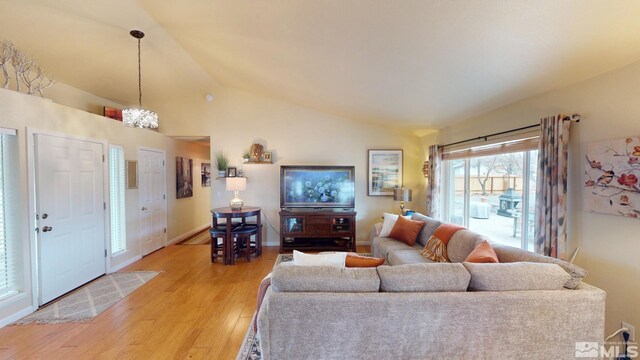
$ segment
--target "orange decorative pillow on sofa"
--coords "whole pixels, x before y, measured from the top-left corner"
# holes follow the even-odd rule
[[[379,266],[383,264],[385,260],[380,258],[371,257],[359,255],[355,253],[347,253],[345,263],[345,267],[375,267]]]
[[[472,252],[468,256],[464,262],[479,263],[499,263],[497,255],[491,246],[489,242],[485,240],[476,246]]]
[[[406,219],[400,215],[389,235],[389,237],[407,244],[413,246],[416,242],[417,237],[425,224],[425,222]]]

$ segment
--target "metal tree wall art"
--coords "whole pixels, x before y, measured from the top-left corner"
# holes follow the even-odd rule
[[[16,91],[21,91],[21,83],[26,86],[26,93],[33,95],[38,94],[43,97],[42,91],[46,88],[54,84],[54,80],[45,75],[43,69],[39,66],[35,60],[31,59],[15,47],[11,42],[4,40],[0,42],[0,68],[4,77],[3,88],[8,89],[11,81],[9,64],[11,66],[15,78],[16,86],[15,84]]]
[[[2,86],[3,88],[7,89],[9,88],[10,78],[8,66],[11,64],[14,54],[15,49],[12,43],[8,41],[4,40],[0,44],[0,70],[1,68],[4,78],[4,82]]]

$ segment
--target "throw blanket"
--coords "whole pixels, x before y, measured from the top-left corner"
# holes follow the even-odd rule
[[[262,281],[259,287],[257,296],[257,300],[256,311],[254,317],[254,321],[253,328],[254,326],[254,331],[257,332],[257,316],[261,306],[262,302],[267,290],[269,287],[271,283],[271,273],[269,273]]]
[[[424,257],[425,256],[433,261],[440,262],[450,262],[447,252],[447,245],[452,236],[458,231],[466,228],[455,224],[445,223],[438,226],[438,227],[428,241],[421,253]]]

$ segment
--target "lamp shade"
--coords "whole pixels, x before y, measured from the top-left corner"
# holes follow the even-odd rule
[[[412,199],[412,190],[410,189],[401,188],[397,188],[395,189],[394,190],[394,200],[397,201],[411,201]]]
[[[246,178],[244,177],[227,177],[226,180],[226,190],[229,191],[242,191],[246,190]]]

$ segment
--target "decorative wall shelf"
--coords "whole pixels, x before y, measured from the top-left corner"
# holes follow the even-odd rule
[[[248,161],[250,162],[244,162],[243,165],[250,164],[258,164],[267,165],[271,165],[274,163],[272,162],[254,162]]]

